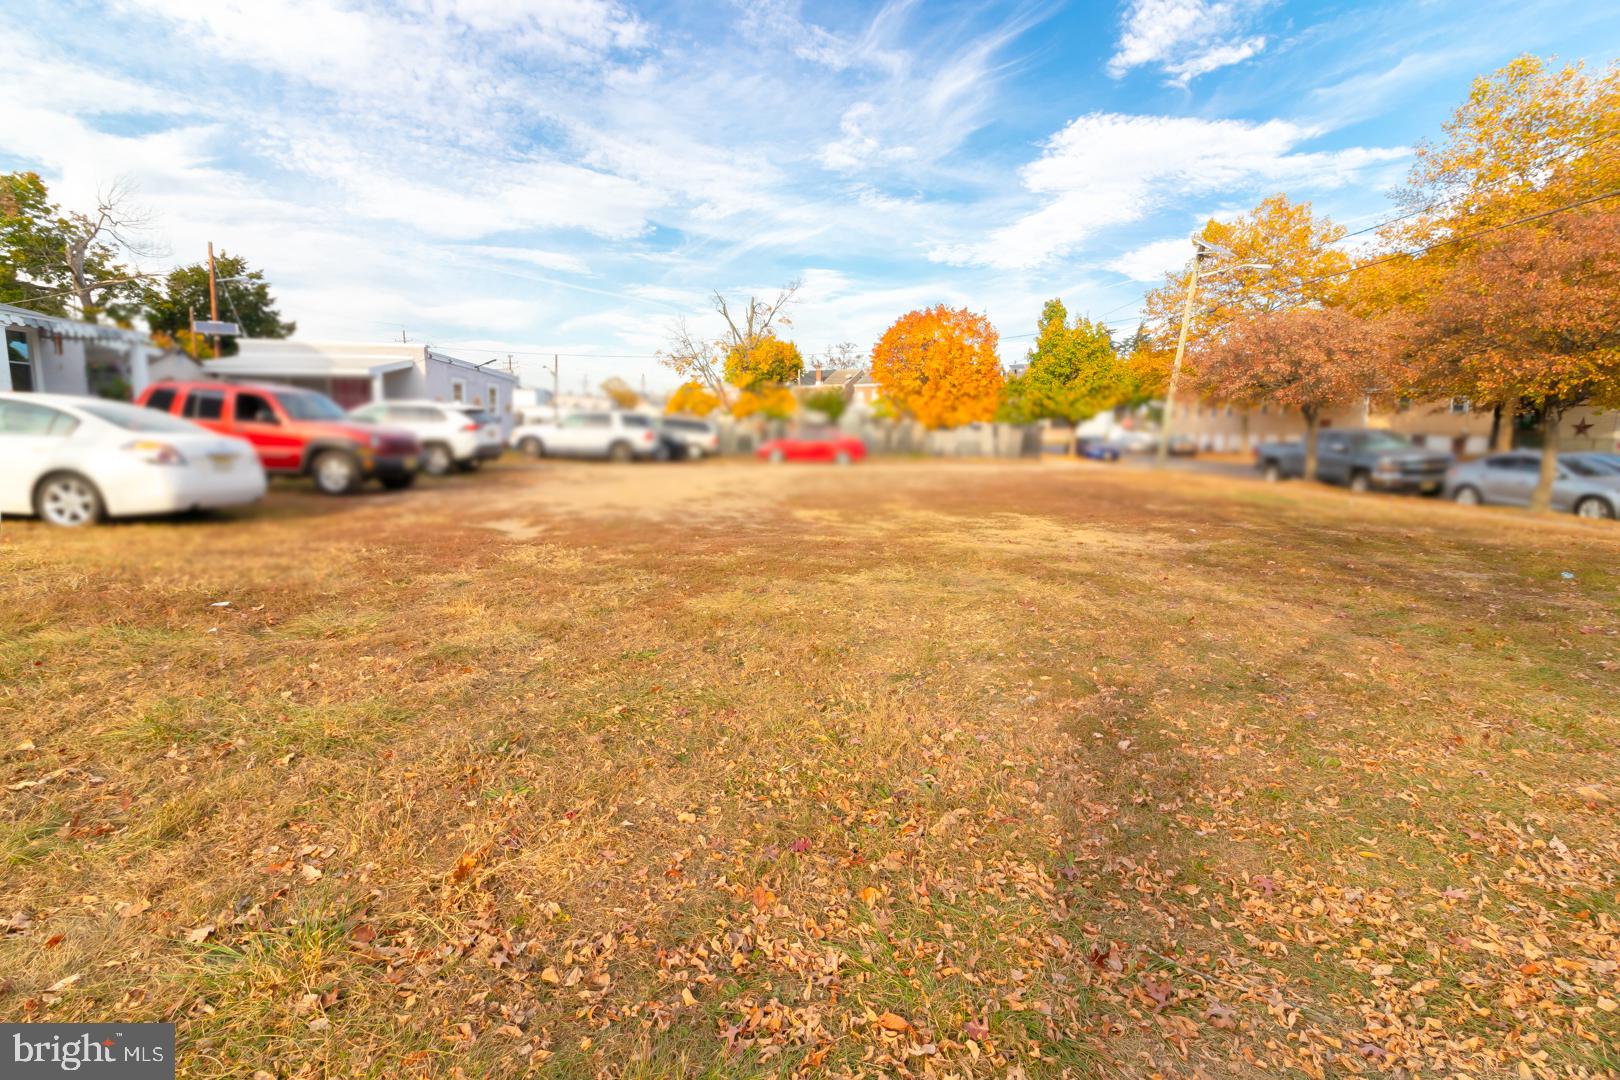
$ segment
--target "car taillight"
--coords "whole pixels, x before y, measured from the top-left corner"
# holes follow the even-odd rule
[[[154,440],[138,440],[123,445],[122,450],[142,455],[146,462],[159,465],[186,465],[186,459],[176,448],[169,444]]]
[[[460,429],[464,432],[476,432],[479,426],[475,423],[467,423]]]
[[[654,440],[654,433],[650,431],[644,431],[642,436],[643,442],[649,442]]]

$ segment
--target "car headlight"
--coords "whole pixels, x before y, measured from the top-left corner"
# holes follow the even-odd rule
[[[123,445],[122,450],[140,455],[149,464],[182,466],[186,464],[186,457],[171,444],[155,440],[137,440]]]

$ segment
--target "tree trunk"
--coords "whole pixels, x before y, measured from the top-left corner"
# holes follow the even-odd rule
[[[1318,417],[1315,410],[1301,410],[1306,423],[1306,430],[1303,472],[1304,480],[1315,481],[1317,473],[1318,447]]]
[[[1520,400],[1516,394],[1497,406],[1497,421],[1493,434],[1492,452],[1503,453],[1509,452],[1513,449],[1515,420]]]
[[[1535,512],[1545,512],[1549,510],[1553,486],[1557,472],[1558,430],[1561,410],[1550,404],[1544,410],[1542,427],[1543,443],[1538,482],[1531,499],[1530,509]]]

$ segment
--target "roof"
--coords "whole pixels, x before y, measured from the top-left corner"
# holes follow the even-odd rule
[[[491,366],[475,364],[419,344],[407,343],[366,343],[298,341],[287,339],[237,338],[237,355],[205,362],[209,374],[238,377],[369,377],[386,372],[426,366],[428,359],[470,370],[480,370],[489,376],[516,383],[517,376]]]
[[[151,344],[148,335],[137,331],[102,325],[75,319],[40,314],[18,306],[0,303],[0,325],[25,325],[65,338],[83,340],[118,341],[133,344]]]
[[[207,374],[255,377],[367,377],[387,371],[401,369],[421,363],[426,351],[425,346],[403,343],[381,344],[304,342],[281,339],[238,339],[237,355],[206,361]]]

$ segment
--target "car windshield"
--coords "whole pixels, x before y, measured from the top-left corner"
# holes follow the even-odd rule
[[[627,427],[645,428],[650,426],[650,422],[647,416],[635,414],[622,414],[622,422]]]
[[[677,431],[700,433],[707,433],[710,429],[706,422],[697,420],[665,419],[661,424],[667,429]]]
[[[1415,449],[1414,445],[1406,439],[1388,433],[1376,432],[1359,435],[1359,445],[1363,450],[1372,452],[1405,451]]]
[[[294,419],[310,421],[331,420],[343,420],[348,418],[342,409],[324,394],[306,391],[280,393],[278,397],[284,411]]]
[[[83,412],[125,430],[144,433],[155,433],[194,434],[206,430],[185,420],[148,408],[109,401],[82,402],[76,406]]]
[[[477,409],[462,410],[470,420],[480,425],[494,423],[496,418],[487,411]]]

